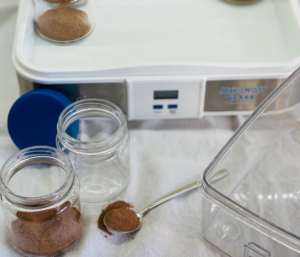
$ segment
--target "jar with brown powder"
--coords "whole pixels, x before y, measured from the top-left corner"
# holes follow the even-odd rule
[[[12,246],[20,253],[26,256],[56,256],[63,253],[74,245],[80,238],[83,228],[84,223],[81,211],[79,192],[79,182],[77,177],[74,172],[73,166],[70,160],[66,154],[52,147],[39,146],[25,149],[8,159],[2,168],[0,176],[1,204],[8,228],[7,230]]]
[[[37,31],[42,37],[55,42],[60,42],[67,43],[77,41],[84,38],[89,35],[92,31],[95,24],[95,20],[92,14],[92,4],[90,0],[32,0],[34,4],[35,14],[35,26]]]

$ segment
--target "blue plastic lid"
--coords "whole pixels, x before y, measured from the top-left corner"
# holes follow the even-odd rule
[[[67,97],[58,91],[47,89],[39,89],[30,92],[20,97],[13,105],[10,110],[8,118],[8,130],[11,137],[16,146],[20,149],[23,149],[28,147],[40,145],[56,147],[57,123],[61,113],[71,102]],[[66,132],[73,138],[77,138],[79,127],[79,121],[71,123]]]

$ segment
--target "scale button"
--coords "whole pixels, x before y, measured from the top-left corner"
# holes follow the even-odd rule
[[[176,104],[172,104],[174,105],[168,105],[168,108],[171,109],[177,109],[178,107],[178,105]]]
[[[163,105],[155,105],[154,104],[153,109],[163,109]]]

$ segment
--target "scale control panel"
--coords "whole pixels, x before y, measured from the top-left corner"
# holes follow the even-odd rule
[[[128,120],[162,119],[195,118],[199,118],[201,113],[201,103],[203,80],[198,79],[184,80],[177,79],[171,80],[135,80],[127,81],[128,93]]]

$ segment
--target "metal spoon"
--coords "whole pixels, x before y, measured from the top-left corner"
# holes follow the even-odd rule
[[[176,191],[172,193],[167,195],[159,200],[158,200],[150,205],[142,211],[136,214],[139,219],[139,225],[134,229],[130,231],[117,231],[111,228],[105,223],[105,219],[103,219],[105,225],[110,231],[120,233],[126,234],[128,233],[132,233],[138,230],[142,227],[143,222],[143,218],[149,211],[166,202],[178,196],[197,188],[199,182],[197,181]],[[209,182],[212,183],[217,181],[223,178],[229,174],[229,172],[225,169],[222,170],[213,175]]]

